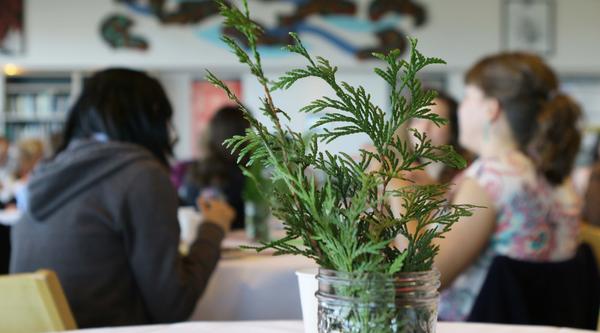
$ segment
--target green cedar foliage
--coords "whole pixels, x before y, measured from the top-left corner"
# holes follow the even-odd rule
[[[295,254],[313,258],[321,267],[346,272],[368,272],[390,274],[430,270],[438,248],[432,240],[442,237],[460,217],[470,215],[473,207],[468,205],[450,205],[444,197],[448,185],[412,185],[396,190],[384,190],[393,179],[402,177],[403,172],[421,170],[432,161],[439,161],[457,168],[465,167],[465,161],[449,146],[434,146],[425,134],[412,130],[416,145],[396,135],[413,118],[425,118],[440,126],[447,121],[429,110],[436,92],[422,89],[417,73],[428,65],[445,63],[442,59],[425,57],[417,49],[417,40],[411,39],[410,60],[402,60],[399,49],[386,54],[374,54],[386,67],[375,69],[375,73],[389,84],[391,113],[372,103],[371,95],[361,86],[352,86],[336,79],[337,68],[326,59],[310,55],[296,34],[291,34],[295,43],[284,48],[304,58],[307,66],[291,70],[274,82],[265,77],[257,42],[262,30],[251,20],[246,0],[241,10],[217,0],[227,27],[236,28],[247,41],[248,50],[231,37],[223,36],[223,40],[243,64],[247,65],[264,90],[261,110],[272,123],[270,127],[258,121],[220,79],[208,70],[207,80],[223,89],[243,110],[252,127],[242,136],[237,136],[225,142],[229,148],[239,152],[240,160],[246,160],[246,168],[258,163],[271,170],[272,193],[271,202],[273,214],[284,222],[287,237],[264,244],[256,250],[271,248],[278,254]],[[319,78],[335,91],[335,98],[323,97],[302,108],[300,112],[322,114],[314,127],[323,129],[307,139],[287,126],[290,117],[275,105],[271,91],[287,89],[304,78]],[[320,143],[359,133],[366,134],[373,142],[374,150],[360,150],[360,158],[354,159],[345,153],[333,154],[320,150]],[[388,200],[390,196],[400,197],[404,211],[401,217],[394,219]],[[409,246],[401,251],[389,245],[399,233],[408,239]],[[375,161],[381,165],[379,171],[367,172],[369,165]],[[314,171],[325,174],[325,181],[318,185]],[[407,222],[416,224],[416,230],[408,230]]]

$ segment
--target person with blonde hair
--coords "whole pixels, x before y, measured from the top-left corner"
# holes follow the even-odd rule
[[[26,179],[37,164],[44,156],[45,151],[44,144],[41,139],[37,138],[26,138],[20,140],[17,142],[18,160],[17,170],[15,175],[17,179]]]

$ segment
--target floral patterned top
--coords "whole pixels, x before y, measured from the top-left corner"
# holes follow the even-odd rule
[[[534,261],[558,261],[568,259],[575,255],[579,228],[580,201],[569,182],[559,187],[553,187],[541,176],[537,173],[533,164],[525,155],[519,152],[513,152],[497,158],[478,159],[464,172],[463,176],[475,179],[488,194],[493,201],[496,209],[496,228],[485,250],[471,266],[459,276],[449,288],[442,293],[439,311],[440,320],[461,321],[467,318],[486,276],[489,267],[495,255],[504,255],[516,259]]]

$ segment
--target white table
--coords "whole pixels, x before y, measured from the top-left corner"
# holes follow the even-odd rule
[[[316,266],[311,260],[297,256],[272,256],[247,253],[239,258],[225,258],[220,261],[211,279],[192,316],[192,320],[218,320],[222,321],[241,320],[286,320],[302,318],[299,292],[297,279],[295,275],[295,270]]]
[[[10,209],[6,209],[0,210],[0,224],[7,226],[11,226],[17,223],[21,217],[23,215],[22,214],[18,209],[14,208],[8,208]]]
[[[287,255],[274,257],[270,254],[259,254],[251,250],[243,251],[239,250],[239,245],[260,245],[247,240],[244,230],[229,232],[222,245],[223,249],[222,257],[192,315],[191,320],[231,321],[238,320],[302,320],[299,290],[295,270],[317,266],[314,262],[304,257]],[[192,208],[184,207],[178,210],[181,233],[182,249],[184,253],[196,236],[197,227],[201,220],[201,216]],[[283,230],[271,231],[271,237],[276,239],[284,236]]]
[[[76,332],[89,333],[212,333],[216,332],[223,333],[304,333],[301,321],[243,321],[241,322],[192,322],[167,325],[145,326],[83,330]],[[437,333],[574,333],[593,332],[591,331],[579,330],[564,328],[560,328],[536,326],[520,326],[498,325],[475,324],[469,323],[438,323]]]

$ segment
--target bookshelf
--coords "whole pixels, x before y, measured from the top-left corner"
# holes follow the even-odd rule
[[[0,111],[0,133],[14,143],[23,138],[37,137],[46,140],[52,135],[61,131],[64,125],[68,109],[81,84],[81,74],[72,72],[37,72],[14,76],[2,76],[0,86]]]

